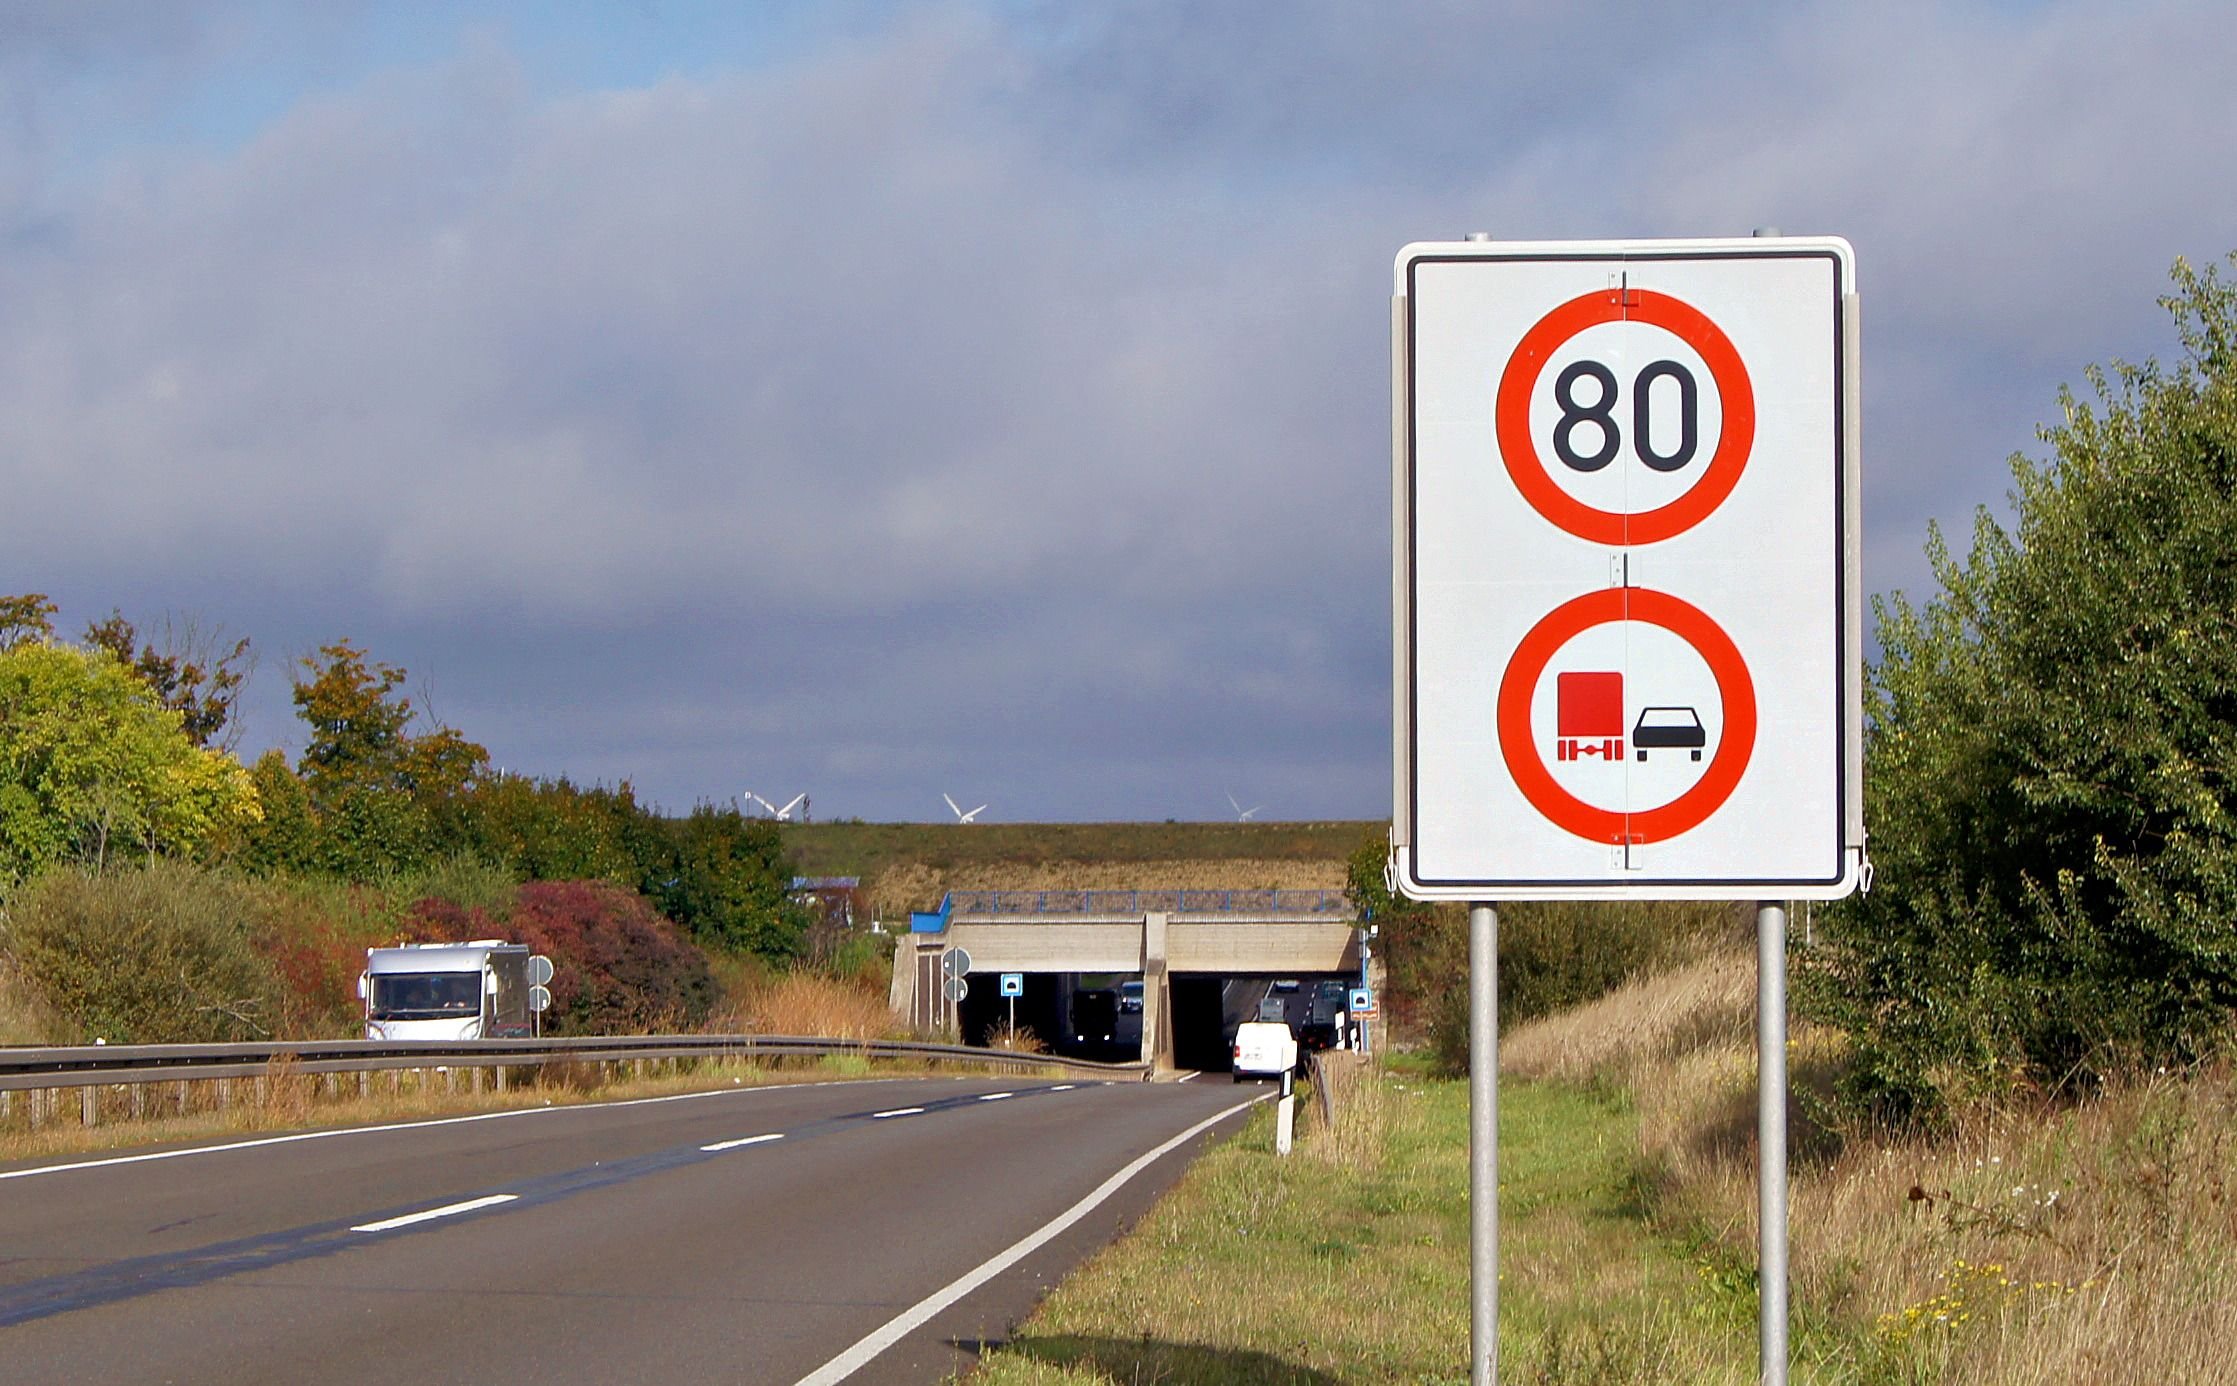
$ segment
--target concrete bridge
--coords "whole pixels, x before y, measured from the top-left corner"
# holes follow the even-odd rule
[[[1142,979],[1139,1056],[1164,1070],[1174,1066],[1177,1045],[1200,1055],[1225,1044],[1218,1030],[1233,1031],[1234,981],[1360,974],[1357,920],[1338,890],[1254,890],[1115,890],[954,892],[937,911],[919,913],[896,949],[891,999],[896,1014],[927,1030],[950,1033],[996,1013],[996,973],[1027,973],[1028,1001],[1020,1010],[1020,1022],[1057,1020],[1060,1033],[1069,1014],[1071,985],[1083,974],[1137,975]],[[969,995],[961,1005],[950,1001],[942,984],[941,956],[952,947],[970,954]],[[1061,1035],[1036,1026],[1045,1039]]]

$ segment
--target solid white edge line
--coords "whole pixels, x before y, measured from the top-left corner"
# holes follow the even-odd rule
[[[875,1330],[801,1380],[795,1386],[836,1386],[931,1318],[1067,1230],[1157,1160],[1198,1135],[1255,1103],[1269,1100],[1271,1093],[1233,1105],[1199,1122],[1136,1158],[1051,1222]]]
[[[708,1144],[700,1147],[703,1152],[719,1152],[784,1139],[784,1133],[772,1133]]]
[[[873,1114],[873,1119],[883,1119],[923,1113],[926,1109],[918,1105],[917,1107],[908,1107],[878,1112]]]
[[[984,1102],[1007,1099],[1014,1096],[1014,1092],[1000,1092],[978,1096],[977,1100]]]
[[[653,1097],[508,1109],[462,1116],[295,1133],[220,1144],[86,1160],[0,1172],[0,1181],[73,1171],[134,1164],[325,1139],[423,1129],[485,1121],[567,1112],[597,1111],[740,1094],[794,1091],[820,1087],[913,1080],[883,1078],[826,1080],[813,1083],[737,1086]]]
[[[351,1231],[361,1233],[380,1232],[441,1218],[466,1213],[517,1200],[518,1194],[497,1194],[437,1208],[352,1227]]]

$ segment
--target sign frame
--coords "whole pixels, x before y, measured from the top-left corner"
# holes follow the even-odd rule
[[[1394,791],[1390,885],[1415,899],[1484,902],[1527,899],[1836,899],[1853,892],[1866,877],[1862,799],[1862,604],[1860,506],[1860,313],[1852,248],[1838,237],[1773,237],[1685,240],[1611,240],[1564,242],[1417,242],[1396,256],[1391,314]],[[1833,804],[1825,820],[1810,823],[1812,849],[1827,866],[1813,874],[1779,876],[1690,869],[1682,848],[1663,851],[1661,869],[1555,879],[1501,877],[1485,872],[1425,874],[1417,851],[1425,815],[1442,811],[1421,801],[1420,695],[1426,661],[1439,678],[1450,647],[1425,649],[1420,638],[1416,500],[1421,462],[1416,450],[1417,276],[1428,265],[1625,267],[1636,263],[1798,261],[1826,263],[1831,315],[1830,430],[1835,476],[1812,480],[1831,494],[1831,545],[1821,558],[1831,569],[1831,627],[1812,636],[1830,642],[1834,705],[1828,719],[1838,744],[1813,743],[1832,757]],[[1578,503],[1572,507],[1581,530],[1559,527],[1622,562],[1683,530],[1614,543],[1592,537],[1606,512]],[[1712,510],[1733,487],[1721,427],[1714,465],[1725,470],[1654,513]],[[1682,340],[1730,344],[1707,314],[1674,300],[1639,318],[1665,328],[1688,312]],[[1558,335],[1559,309],[1582,321],[1594,315],[1573,302],[1517,298],[1517,312],[1539,324],[1525,338]],[[1486,423],[1497,406],[1497,430],[1512,439],[1516,412],[1512,400],[1494,400],[1511,370],[1484,384]],[[1515,486],[1517,461],[1500,449],[1482,459],[1495,484]],[[1687,501],[1711,479],[1722,489],[1708,508]],[[1630,289],[1626,272],[1625,300],[1667,298],[1646,289]],[[1744,400],[1752,442],[1758,400]],[[1537,359],[1523,374],[1525,390],[1545,364]]]
[[[1004,972],[999,975],[999,997],[1014,998],[1022,997],[1024,976],[1023,972]]]

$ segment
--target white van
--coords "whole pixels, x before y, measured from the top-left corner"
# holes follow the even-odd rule
[[[1232,1049],[1233,1080],[1240,1083],[1246,1077],[1276,1077],[1297,1067],[1299,1055],[1298,1041],[1290,1026],[1284,1022],[1251,1021],[1238,1026]]]

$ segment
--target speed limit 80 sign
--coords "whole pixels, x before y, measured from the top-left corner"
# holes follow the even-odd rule
[[[1853,889],[1861,864],[1860,574],[1857,570],[1857,304],[1851,247],[1836,238],[1767,238],[1721,241],[1413,244],[1397,257],[1393,326],[1397,656],[1395,865],[1400,888],[1418,898],[1833,898]]]

